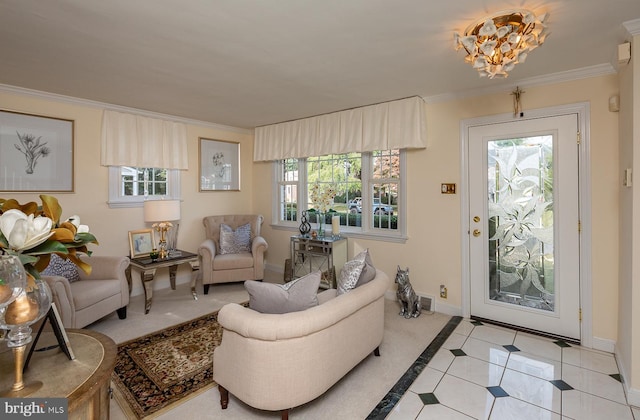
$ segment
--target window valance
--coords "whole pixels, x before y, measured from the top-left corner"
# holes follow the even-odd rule
[[[367,106],[261,127],[255,128],[254,161],[265,161],[354,152],[368,152],[376,150],[383,150],[409,148],[423,148],[427,147],[426,130],[426,114],[422,97],[412,97],[404,99]]]
[[[102,128],[101,161],[102,166],[123,166],[163,168],[184,170],[188,169],[188,162],[186,124],[108,110],[104,110]]]

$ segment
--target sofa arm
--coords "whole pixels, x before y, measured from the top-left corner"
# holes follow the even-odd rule
[[[71,328],[74,324],[75,312],[75,305],[72,297],[69,280],[61,276],[40,276],[46,282],[50,289],[52,294],[52,300],[55,304],[62,319],[62,322],[65,328]]]
[[[82,260],[91,266],[91,274],[87,274],[81,269],[78,270],[79,274],[81,280],[95,280],[114,279],[118,278],[126,282],[126,277],[125,272],[130,262],[129,258],[125,256],[94,256],[92,257],[83,257]]]
[[[265,253],[268,248],[268,244],[265,239],[261,236],[257,236],[253,239],[252,244],[252,254],[256,256],[263,254]]]
[[[216,245],[213,239],[207,239],[201,243],[198,249],[199,269],[199,275],[201,276],[203,284],[209,284],[213,283],[212,278],[213,265],[213,261],[217,251],[216,249]]]

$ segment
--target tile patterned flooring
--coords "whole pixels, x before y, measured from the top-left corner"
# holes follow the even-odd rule
[[[626,399],[615,358],[612,354],[584,348],[576,345],[471,320],[463,319],[414,379],[385,418],[390,420],[463,419],[551,419],[600,419],[613,420],[640,419],[640,410],[627,405]]]

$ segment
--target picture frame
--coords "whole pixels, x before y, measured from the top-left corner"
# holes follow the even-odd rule
[[[199,191],[240,191],[240,143],[236,142],[210,139],[204,138],[199,138]]]
[[[130,258],[138,258],[142,257],[149,256],[150,252],[155,248],[155,244],[154,233],[153,229],[141,229],[141,230],[128,231],[129,238],[130,250]]]
[[[0,191],[23,192],[74,192],[74,120],[51,117],[5,110],[0,110],[0,179]]]

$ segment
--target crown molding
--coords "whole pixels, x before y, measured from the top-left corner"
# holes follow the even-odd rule
[[[623,22],[623,26],[630,35],[633,36],[640,35],[640,19],[635,19],[637,20],[626,21],[628,22]]]
[[[524,79],[513,83],[498,86],[467,90],[462,92],[428,96],[421,96],[428,103],[436,103],[472,97],[481,96],[512,91],[516,86],[523,87],[529,87],[560,83],[583,79],[608,75],[617,73],[611,63],[607,63],[588,67]]]
[[[17,94],[33,97],[40,99],[56,101],[76,105],[117,111],[131,113],[152,118],[157,118],[179,122],[191,125],[195,125],[243,134],[253,134],[253,129],[248,129],[230,126],[187,118],[122,106],[116,105],[85,99],[25,88],[2,84],[0,84],[0,93]]]

